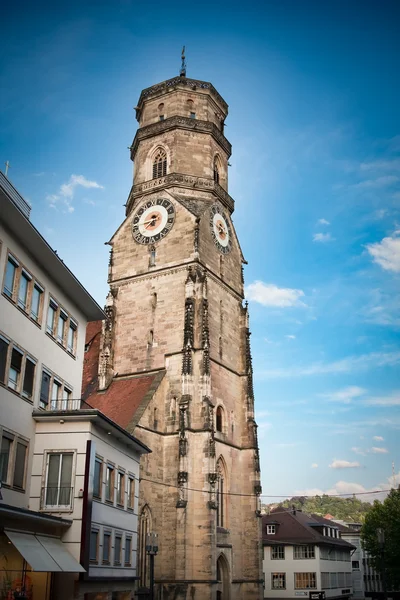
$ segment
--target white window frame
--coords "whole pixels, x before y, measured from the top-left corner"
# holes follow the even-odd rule
[[[276,533],[276,525],[274,524],[267,524],[266,529],[267,527],[267,535],[275,535]]]
[[[44,471],[42,481],[43,484],[42,509],[47,512],[51,511],[58,512],[72,512],[74,505],[75,480],[76,464],[76,449],[57,449],[55,450],[46,450],[44,454]],[[46,504],[46,496],[48,485],[49,464],[51,455],[59,455],[72,454],[71,483],[70,500],[70,504],[52,504],[50,505]],[[58,484],[60,483],[62,461],[59,463]],[[60,485],[58,485],[58,491],[60,489]]]

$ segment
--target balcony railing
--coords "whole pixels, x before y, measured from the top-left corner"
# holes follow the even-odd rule
[[[62,486],[60,487],[46,487],[42,488],[42,500],[41,504],[43,509],[64,509],[72,507],[73,493],[73,487],[67,486]]]
[[[42,403],[41,407],[48,411],[75,411],[79,410],[92,409],[93,407],[83,400],[79,398],[80,399],[70,399],[50,400],[46,405]]]

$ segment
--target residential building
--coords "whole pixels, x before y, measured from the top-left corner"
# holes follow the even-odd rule
[[[262,599],[260,492],[260,465],[254,407],[248,307],[244,304],[243,255],[232,219],[234,201],[228,192],[228,169],[231,145],[223,133],[229,106],[210,82],[187,78],[183,69],[181,75],[143,90],[135,108],[139,126],[131,147],[134,176],[121,225],[112,237],[108,278],[110,289],[106,305],[107,321],[91,325],[88,333],[83,398],[136,436],[154,451],[141,459],[139,546],[139,573],[141,586],[149,587],[149,571],[145,548],[145,532],[152,530],[159,534],[159,551],[155,561],[156,588],[164,600],[240,600]]]
[[[106,315],[30,222],[30,207],[6,177],[0,172],[0,439],[1,443],[0,466],[0,589],[7,600],[18,593],[31,600],[70,600],[74,597],[90,600],[96,598],[130,599],[136,576],[136,552],[139,457],[149,449],[109,419],[80,400],[86,328],[88,322]]]
[[[264,598],[279,599],[309,597],[310,592],[322,593],[321,597],[329,599],[338,598],[349,598],[352,594],[352,577],[351,554],[355,546],[340,538],[339,526],[321,517],[307,514],[295,509],[278,508],[262,517],[264,556],[263,564],[264,578]]]

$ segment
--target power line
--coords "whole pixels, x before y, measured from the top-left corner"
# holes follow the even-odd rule
[[[263,494],[258,495],[254,494],[247,494],[231,492],[221,492],[225,496],[250,497],[259,498],[257,497],[266,498],[287,498],[289,499],[295,496],[288,494],[275,495]],[[386,490],[377,490],[353,493],[331,494],[323,494],[323,496],[334,497],[339,497],[354,496],[372,494],[377,494],[390,492],[390,489]],[[181,489],[179,485],[162,482],[140,476],[139,481],[146,481],[166,487],[177,489]],[[187,491],[206,493],[211,493],[206,490],[186,487]],[[316,496],[304,495],[299,495],[299,497],[306,498],[313,498]]]

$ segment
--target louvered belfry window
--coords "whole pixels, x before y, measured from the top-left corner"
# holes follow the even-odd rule
[[[153,179],[162,177],[166,175],[167,171],[167,156],[165,150],[159,149],[157,153],[154,158],[153,165]]]

